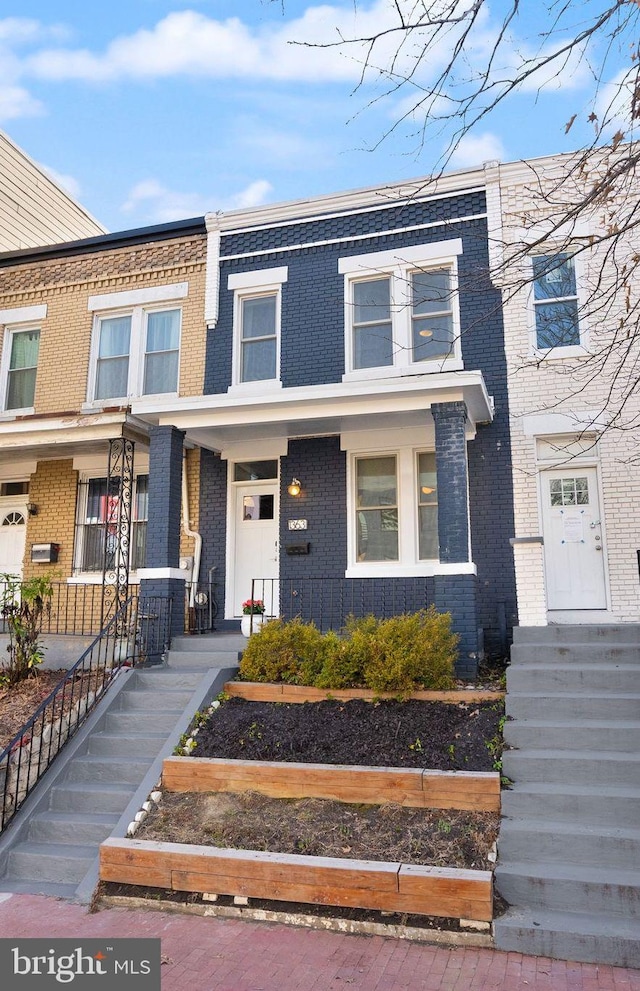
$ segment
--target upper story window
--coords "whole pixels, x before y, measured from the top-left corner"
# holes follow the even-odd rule
[[[179,299],[187,295],[188,283],[90,297],[89,309],[95,311],[94,326],[93,359],[90,366],[89,401],[125,399],[131,396],[153,395],[177,393],[178,387],[181,323],[181,309],[177,306],[157,305],[165,299]],[[120,312],[107,312],[117,307]]]
[[[34,403],[40,339],[40,329],[33,329],[10,332],[10,357],[7,378],[5,409],[10,410],[33,408]]]
[[[539,350],[548,350],[556,348],[579,347],[581,343],[575,261],[571,254],[564,252],[554,254],[533,256],[533,299],[535,334],[535,347]]]
[[[340,259],[339,270],[345,277],[346,378],[372,377],[374,369],[386,368],[385,374],[404,374],[462,367],[460,341],[457,275],[457,257],[462,251],[461,239]]]
[[[5,325],[0,373],[1,409],[6,412],[19,412],[32,411],[34,407],[36,382],[40,345],[41,329],[35,322],[42,320],[47,316],[47,304],[0,310],[0,323]]]
[[[233,387],[263,388],[266,383],[280,384],[280,334],[282,286],[287,280],[289,271],[286,267],[229,275],[227,288],[234,291],[234,330]]]

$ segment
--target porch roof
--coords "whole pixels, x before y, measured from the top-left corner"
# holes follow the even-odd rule
[[[108,441],[113,438],[124,436],[148,448],[148,426],[124,409],[88,413],[64,414],[45,416],[31,415],[0,422],[0,464],[13,464],[17,469],[22,461],[55,460],[71,458],[80,454],[99,454],[107,450]]]
[[[344,431],[367,430],[395,427],[404,428],[431,424],[429,409],[434,404],[464,400],[467,408],[467,436],[473,438],[477,424],[493,420],[493,404],[480,371],[450,372],[291,388],[266,391],[262,382],[260,392],[242,391],[242,386],[230,393],[157,400],[140,400],[132,402],[132,412],[149,423],[174,426],[185,431],[188,442],[219,452],[232,444],[249,440],[284,439],[339,434]]]

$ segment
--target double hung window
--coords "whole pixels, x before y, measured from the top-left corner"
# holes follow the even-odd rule
[[[419,567],[421,562],[437,562],[439,557],[438,542],[438,505],[435,454],[431,452],[416,452],[408,447],[392,453],[369,454],[353,457],[353,477],[354,493],[352,527],[354,535],[352,560],[355,574],[362,563],[383,565],[394,563],[401,567]]]
[[[35,403],[35,394],[41,335],[41,322],[47,318],[47,303],[0,310],[0,324],[4,329],[2,340],[2,354],[0,362],[0,411],[5,412],[24,412],[33,410]]]
[[[535,344],[537,349],[546,350],[578,346],[581,344],[575,262],[571,254],[564,252],[552,255],[537,255],[532,257],[533,273],[533,303],[535,323]]]
[[[94,343],[89,385],[89,400],[102,403],[108,400],[124,400],[131,397],[177,393],[178,389],[182,308],[167,301],[187,296],[188,283],[171,285],[91,297],[89,301],[89,309],[94,311]]]
[[[461,360],[457,283],[457,257],[462,251],[461,240],[451,241],[339,259],[339,271],[345,275],[346,376],[365,377],[373,369],[392,369],[398,374],[462,367]]]
[[[115,566],[118,547],[118,532],[117,521],[121,493],[118,479],[112,479],[110,487],[106,477],[94,477],[83,480],[79,486],[76,533],[76,572],[93,573],[111,569]],[[129,564],[132,571],[144,566],[146,550],[146,531],[148,515],[148,475],[138,475],[133,482],[130,554]]]
[[[260,388],[263,383],[280,384],[280,334],[282,286],[288,279],[288,267],[283,267],[228,275],[228,289],[234,291],[234,332],[233,387]]]
[[[7,375],[5,407],[6,411],[33,408],[34,403],[40,339],[40,329],[35,328],[24,330],[18,330],[8,334],[10,343],[10,354]]]

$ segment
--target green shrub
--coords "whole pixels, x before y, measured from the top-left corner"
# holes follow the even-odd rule
[[[364,681],[367,687],[375,691],[396,691],[405,692],[417,689],[446,689],[454,686],[454,667],[457,654],[458,636],[450,631],[451,617],[449,613],[440,613],[431,605],[428,609],[375,622],[376,628],[371,624],[354,624],[352,631],[352,644],[363,658]]]
[[[332,631],[323,635],[313,623],[304,623],[298,618],[291,621],[272,620],[250,638],[240,665],[240,677],[244,680],[309,685],[328,690],[355,687],[366,687],[378,692],[384,691],[405,693],[415,689],[446,689],[453,686],[458,637],[450,630],[451,614],[441,614],[432,606],[426,610],[381,621],[372,615],[357,619],[349,616],[342,637]]]
[[[326,646],[322,634],[313,623],[307,624],[297,618],[288,622],[276,618],[265,624],[259,632],[251,636],[243,654],[239,669],[240,678],[247,681],[281,682],[292,684],[313,684],[323,665]]]

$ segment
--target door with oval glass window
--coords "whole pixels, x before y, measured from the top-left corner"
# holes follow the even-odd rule
[[[547,609],[552,610],[593,610],[606,608],[605,556],[603,541],[603,531],[596,469],[569,465],[565,468],[541,472],[545,571],[547,595]]]

